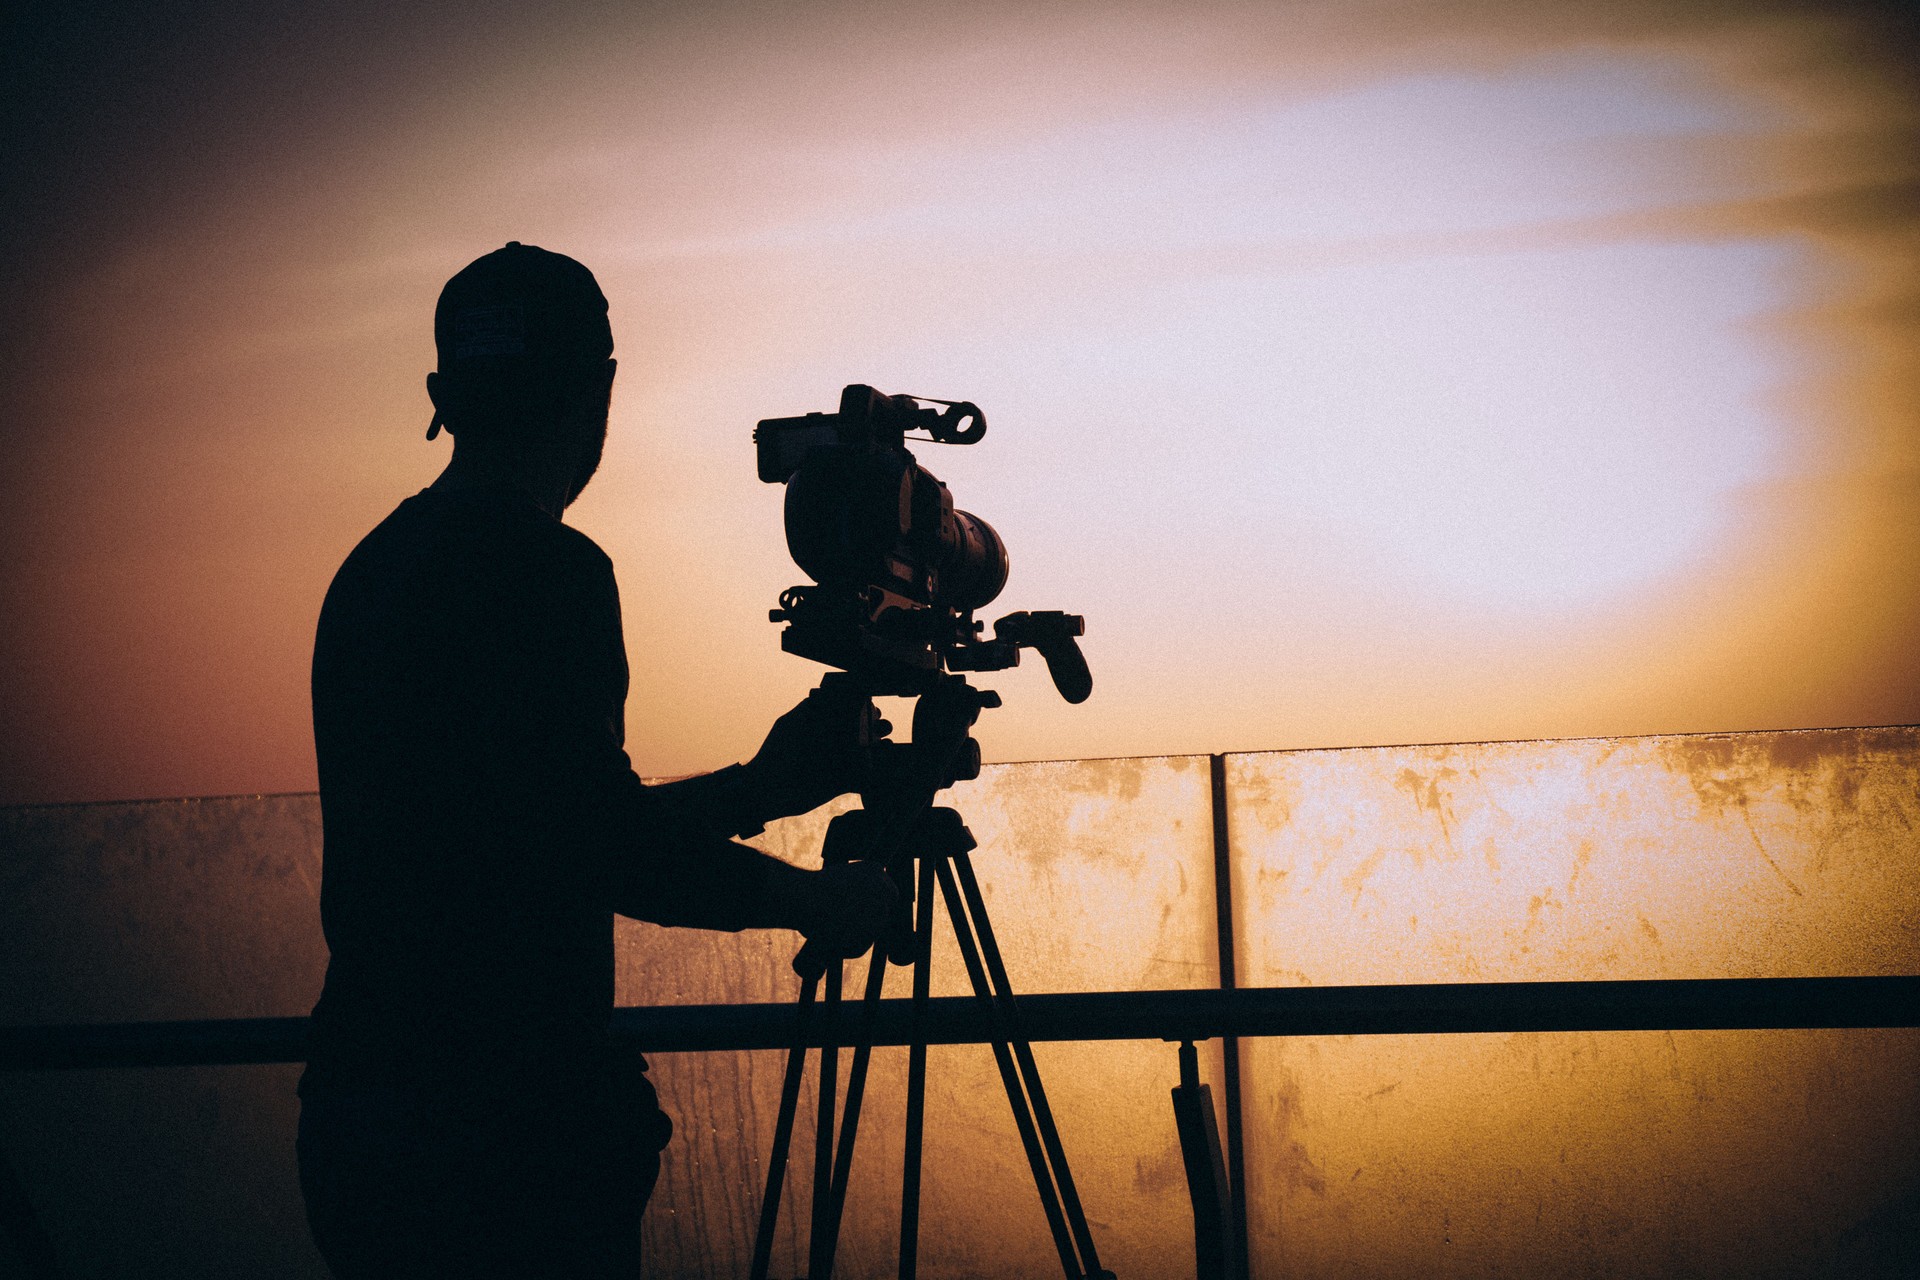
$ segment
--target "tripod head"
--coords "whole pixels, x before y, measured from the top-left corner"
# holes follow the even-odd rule
[[[924,808],[937,792],[958,783],[979,777],[982,751],[970,731],[983,710],[1002,706],[998,692],[974,688],[962,675],[942,675],[931,680],[919,694],[913,712],[911,741],[900,744],[887,737],[893,726],[875,717],[873,738],[865,745],[870,755],[869,783],[861,792],[865,807],[886,812]],[[829,673],[822,684],[840,679],[858,680],[839,673]]]
[[[970,732],[982,710],[1002,705],[997,692],[975,688],[961,675],[937,675],[917,694],[909,743],[891,740],[892,725],[882,718],[871,700],[876,691],[856,673],[830,672],[822,680],[819,692],[832,697],[862,696],[867,700],[860,731],[860,746],[867,756],[861,808],[838,815],[829,826],[822,851],[823,863],[865,861],[877,864],[892,877],[901,899],[900,927],[878,947],[890,962],[904,965],[912,960],[912,939],[908,916],[915,887],[914,862],[920,856],[941,857],[974,847],[973,839],[954,810],[931,805],[937,792],[980,776],[981,748]],[[820,975],[829,958],[809,941],[796,956],[792,966],[804,978]]]

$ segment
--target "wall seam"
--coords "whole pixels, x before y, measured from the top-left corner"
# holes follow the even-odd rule
[[[1225,1107],[1231,1231],[1233,1251],[1228,1268],[1235,1280],[1248,1280],[1250,1274],[1239,1037],[1230,1035],[1222,1037],[1224,1109]],[[1219,983],[1221,990],[1233,990],[1237,986],[1235,930],[1225,754],[1210,754],[1209,767]]]

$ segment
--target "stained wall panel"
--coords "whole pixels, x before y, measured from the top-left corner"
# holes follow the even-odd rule
[[[1920,729],[1888,728],[1315,751],[1236,756],[1229,761],[1229,800],[1243,983],[1264,985],[1568,979],[1894,974],[1920,972]]]
[[[1209,785],[1205,757],[998,765],[941,798],[961,811],[979,844],[972,859],[1016,992],[1206,987],[1217,983]],[[1146,1043],[1040,1045],[1035,1052],[1104,1264],[1129,1275],[1178,1275],[1191,1267],[1191,1219],[1168,1094],[1178,1075],[1174,1045]],[[650,1257],[676,1275],[729,1276],[745,1272],[777,1109],[781,1054],[655,1055],[653,1076],[680,1129],[648,1217]],[[930,1052],[921,1254],[925,1276],[1058,1274],[1058,1263],[992,1054],[984,1046],[954,1046]],[[623,1004],[793,999],[792,939],[776,934],[713,935],[627,923],[621,927],[620,991]],[[837,1272],[850,1277],[892,1275],[897,1244],[906,1050],[877,1050]],[[802,1274],[810,1191],[813,1082],[809,1076],[774,1274]],[[815,860],[829,812],[774,825],[758,844],[800,864]],[[961,995],[970,991],[942,904],[936,909],[935,994]],[[908,995],[908,971],[895,970],[887,994]],[[864,966],[852,966],[846,983],[850,999],[860,990]]]
[[[1336,1037],[1254,1041],[1247,1044],[1249,1193],[1256,1276],[1393,1277],[1520,1275],[1531,1277],[1797,1277],[1910,1275],[1919,1204],[1920,1031],[1665,1032],[1441,1037]],[[1883,1271],[1847,1266],[1847,1257],[1904,1250],[1908,1269]]]
[[[299,1015],[309,1011],[323,980],[327,954],[318,923],[320,827],[317,799],[311,795],[266,795],[103,804],[50,805],[0,809],[0,1021],[34,1023]]]
[[[320,850],[318,806],[312,795],[270,795],[107,804],[40,806],[0,810],[0,1023],[97,1022],[303,1015],[319,993],[326,957],[317,915]],[[76,1277],[325,1277],[324,1267],[308,1239],[292,1154],[299,1067],[271,1066],[0,1074],[0,1148],[14,1165],[68,1275]]]
[[[1266,985],[1920,973],[1920,733],[1904,728],[1277,753],[1230,759],[1229,797],[1242,982]],[[1920,1209],[1920,1032],[1786,1031],[1257,1040],[1245,1044],[1249,1193],[1257,1275],[1822,1275]]]

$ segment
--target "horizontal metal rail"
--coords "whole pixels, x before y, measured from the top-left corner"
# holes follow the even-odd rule
[[[1920,976],[1504,983],[1218,989],[1025,995],[1018,1000],[1027,1035],[1034,1041],[1199,1040],[1229,1035],[1245,1037],[1716,1029],[1873,1028],[1920,1026]],[[268,1064],[304,1061],[307,1018],[0,1027],[0,1070]],[[795,1033],[794,1007],[788,1004],[626,1007],[613,1011],[613,1034],[652,1053],[785,1049]],[[970,996],[933,999],[923,1025],[930,1044],[989,1043],[994,1037],[991,1013]],[[882,1000],[872,1029],[875,1045],[908,1043],[911,1001]],[[810,1042],[850,1043],[858,1035],[856,1003]]]

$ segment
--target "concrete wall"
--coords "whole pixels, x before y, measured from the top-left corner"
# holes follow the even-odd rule
[[[1920,762],[1915,730],[1893,729],[1288,753],[1234,757],[1230,777],[1243,982],[1258,985],[1899,974],[1920,973]],[[1798,1276],[1861,1271],[1877,1237],[1855,1229],[1878,1210],[1914,1216],[1920,1184],[1920,1031],[1728,1032],[1262,1040],[1247,1048],[1249,1191],[1260,1274],[1314,1277],[1508,1275]]]
[[[317,995],[327,956],[316,922],[320,843],[317,800],[310,796],[264,796],[122,804],[35,807],[0,811],[0,1022],[29,1023],[260,1016],[304,1013]],[[0,1074],[0,1147],[10,1159],[69,1273],[82,1277],[320,1277],[326,1274],[308,1240],[292,1162],[297,1066]]]
[[[1286,753],[1229,758],[1229,821],[1243,984],[1920,972],[1920,730],[1896,729]],[[1264,1276],[1859,1275],[1912,1229],[1920,1164],[1920,1032],[1884,1031],[1326,1038],[1258,1041],[1244,1047],[1255,1273]],[[301,1014],[311,1004],[325,962],[314,913],[320,842],[312,797],[284,796],[0,810],[0,1022]],[[215,1068],[0,1076],[0,1140],[75,1276],[322,1275],[305,1237],[290,1156],[296,1068]],[[997,766],[953,795],[983,845],[975,856],[1017,987],[1029,991],[1213,986],[1211,819],[1204,757]],[[1106,1265],[1129,1277],[1191,1274],[1190,1223],[1167,1093],[1175,1078],[1173,1045],[1041,1045],[1037,1051]],[[657,1056],[654,1076],[680,1128],[648,1219],[654,1275],[744,1274],[781,1066],[778,1053]],[[922,1256],[926,1276],[1051,1274],[1054,1258],[987,1050],[933,1051]],[[775,935],[713,935],[620,925],[622,1003],[786,999],[791,940]],[[880,1052],[840,1258],[847,1277],[891,1274],[904,1050]],[[776,1275],[802,1271],[805,1176],[795,1178]],[[826,814],[771,830],[765,847],[800,862],[816,850]],[[962,971],[949,942],[936,960],[939,990],[960,992]],[[1202,1057],[1219,1094],[1218,1051]]]

